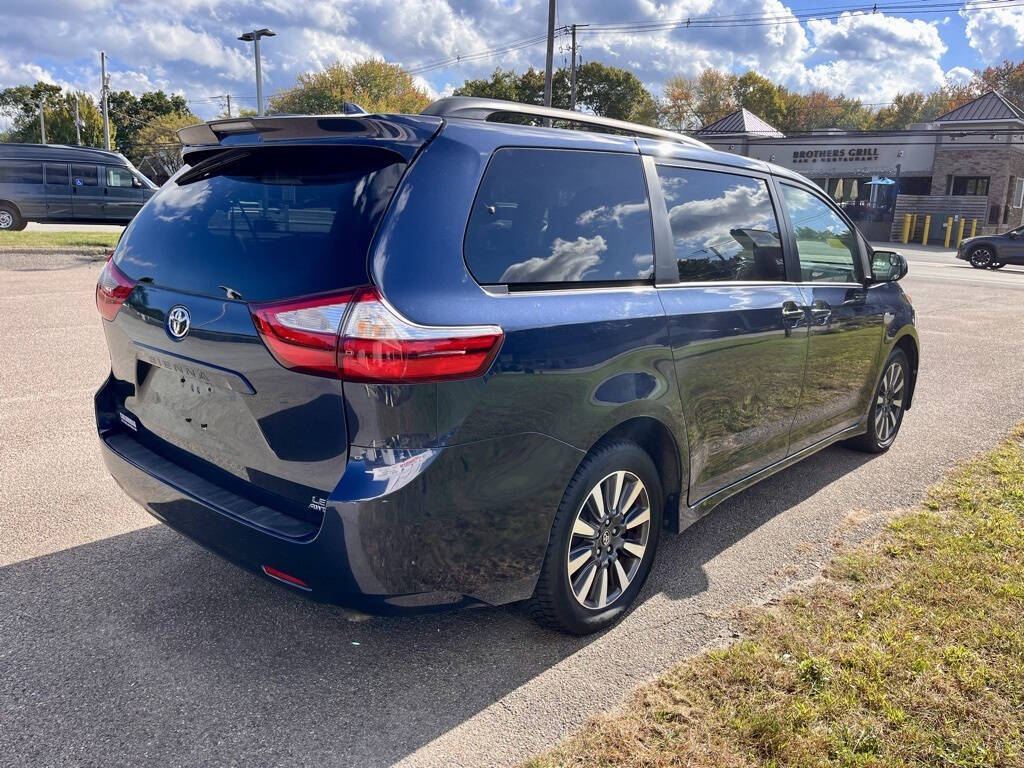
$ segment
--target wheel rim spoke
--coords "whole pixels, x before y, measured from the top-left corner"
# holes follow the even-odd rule
[[[607,565],[601,569],[598,586],[597,607],[600,608],[604,608],[607,604],[607,603],[609,573]]]
[[[621,512],[626,513],[630,510],[642,492],[645,490],[643,485],[638,479],[633,484],[627,497],[620,510]]]
[[[592,557],[593,553],[589,547],[580,551],[575,555],[570,554],[570,559],[568,565],[568,573],[571,579]]]
[[[610,507],[612,512],[616,512],[619,511],[619,504],[621,496],[623,484],[625,479],[625,472],[615,472],[612,490],[612,495],[610,501]]]
[[[625,526],[626,529],[631,529],[650,520],[650,512],[649,508],[645,508],[635,514],[626,521]]]
[[[620,591],[625,591],[628,585],[630,580],[619,559],[615,559],[614,564],[619,584]]]
[[[597,514],[597,519],[602,520],[606,515],[602,490],[600,483],[591,492],[589,497],[595,507]]]
[[[637,543],[627,541],[622,544],[623,548],[625,551],[638,558],[642,558],[645,551],[646,547]]]
[[[577,517],[573,529],[573,534],[592,539],[596,537],[598,530],[580,517]]]

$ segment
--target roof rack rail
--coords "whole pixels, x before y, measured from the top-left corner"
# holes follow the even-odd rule
[[[435,100],[419,114],[446,117],[474,119],[486,121],[497,114],[508,114],[559,120],[602,129],[608,132],[617,131],[625,134],[668,141],[706,149],[710,147],[702,141],[680,133],[620,120],[574,111],[496,99],[461,96],[453,96]]]

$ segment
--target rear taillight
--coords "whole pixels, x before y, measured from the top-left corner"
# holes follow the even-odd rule
[[[136,283],[125,275],[108,259],[97,281],[95,296],[97,308],[104,319],[113,320],[125,300],[132,291]]]
[[[407,321],[385,303],[375,288],[364,288],[330,296],[250,305],[256,327],[275,358],[285,367],[306,373],[368,383],[402,383],[440,381],[475,377],[487,371],[500,346],[504,333],[497,326],[420,326]]]

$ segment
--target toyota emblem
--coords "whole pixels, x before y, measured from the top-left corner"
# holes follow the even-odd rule
[[[170,336],[176,340],[181,340],[187,335],[190,329],[190,314],[187,308],[181,305],[176,305],[169,310],[167,317],[167,329]]]

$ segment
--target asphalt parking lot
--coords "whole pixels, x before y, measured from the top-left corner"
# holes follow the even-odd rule
[[[889,512],[914,503],[957,460],[988,448],[1024,416],[1024,268],[983,273],[934,250],[905,248],[912,269],[904,284],[918,311],[923,360],[916,399],[893,450],[876,458],[834,447],[735,497],[681,536],[665,538],[639,606],[622,624],[597,637],[574,639],[541,630],[515,607],[396,619],[365,619],[309,602],[229,565],[155,522],[125,497],[103,470],[92,420],[92,396],[109,366],[92,294],[100,264],[46,255],[31,262],[0,258],[0,677],[0,765],[98,765],[499,765],[514,764],[583,724],[590,714],[619,704],[629,690],[676,660],[730,637],[729,611],[740,605],[770,600],[794,582],[813,576],[838,543],[874,532]]]

